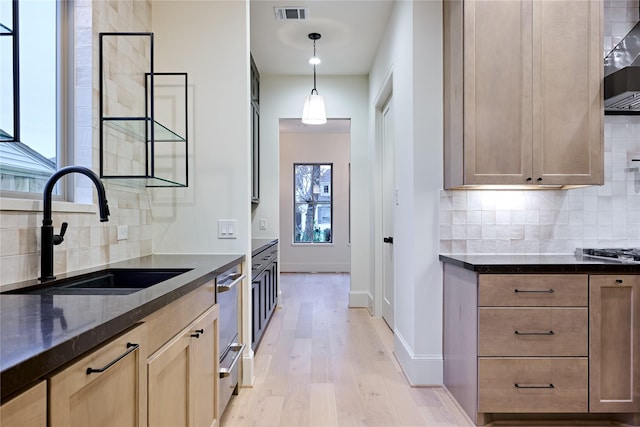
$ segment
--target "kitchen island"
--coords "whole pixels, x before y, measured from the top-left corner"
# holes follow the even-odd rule
[[[58,279],[95,272],[107,268],[188,269],[187,272],[153,286],[128,295],[44,295],[0,294],[0,370],[1,400],[3,401],[77,358],[127,330],[164,307],[214,281],[217,275],[244,261],[244,255],[152,255],[65,274],[58,274]],[[40,284],[36,279],[2,287],[3,292]],[[211,293],[216,294],[213,287]]]
[[[475,424],[484,425],[492,421],[511,420],[581,420],[599,422],[619,421],[632,425],[640,425],[640,333],[640,264],[588,258],[578,255],[442,255],[444,279],[444,384]]]

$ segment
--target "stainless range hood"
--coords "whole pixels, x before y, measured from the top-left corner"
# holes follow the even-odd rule
[[[604,104],[605,114],[625,114],[629,115],[640,114],[640,21],[632,29],[608,55],[604,60]]]

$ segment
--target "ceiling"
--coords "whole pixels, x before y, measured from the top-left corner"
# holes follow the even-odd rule
[[[368,75],[380,41],[385,30],[393,6],[394,0],[310,0],[294,1],[250,0],[251,51],[261,75],[269,74],[286,75],[302,75],[312,73],[312,67],[307,61],[313,54],[313,42],[307,37],[310,32],[320,33],[322,37],[316,42],[317,54],[322,60],[322,64],[317,66],[318,75]],[[274,9],[275,6],[298,7],[308,7],[308,20],[276,20]]]

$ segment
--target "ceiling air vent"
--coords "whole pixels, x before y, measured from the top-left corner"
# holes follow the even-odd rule
[[[274,8],[276,19],[279,20],[307,20],[308,15],[308,11],[306,7],[276,7]]]

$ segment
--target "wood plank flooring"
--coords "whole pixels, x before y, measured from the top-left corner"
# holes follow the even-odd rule
[[[251,388],[242,388],[238,396],[233,396],[221,421],[221,427],[243,427],[248,426],[277,427],[335,426],[354,427],[362,426],[397,427],[427,426],[434,427],[465,427],[473,425],[459,409],[454,401],[446,391],[439,387],[428,388],[410,387],[392,353],[393,335],[383,320],[372,317],[365,308],[348,309],[349,276],[344,274],[281,274],[281,283],[283,308],[276,311],[255,355],[255,385]]]

